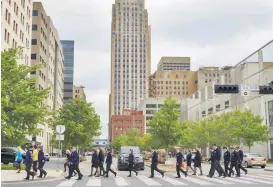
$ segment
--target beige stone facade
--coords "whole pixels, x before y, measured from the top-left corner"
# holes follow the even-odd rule
[[[84,89],[86,87],[82,86],[74,86],[73,89],[73,98],[80,98],[86,101],[86,97]]]
[[[151,72],[151,28],[148,24],[148,13],[145,7],[145,0],[116,0],[112,7],[112,18],[111,41],[111,83],[110,114],[121,115],[124,108],[136,108],[142,98],[146,98],[148,96],[149,76]]]
[[[183,70],[186,71],[190,71],[191,67],[190,61],[190,57],[162,57],[159,63],[158,62],[157,70],[161,71],[168,70],[179,71]]]
[[[20,64],[30,65],[31,45],[31,36],[32,32],[31,28],[32,24],[32,0],[1,0],[1,17],[2,15],[1,22],[1,51],[6,50],[9,48],[23,47],[19,61]]]

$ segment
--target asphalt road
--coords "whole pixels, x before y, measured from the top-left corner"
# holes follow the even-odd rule
[[[221,178],[215,177],[211,179],[204,176],[193,176],[183,177],[179,179],[175,179],[175,173],[167,173],[162,179],[160,175],[158,175],[153,179],[149,179],[148,177],[150,174],[150,168],[146,167],[144,171],[140,171],[138,176],[133,175],[132,179],[127,177],[129,171],[118,171],[118,174],[116,178],[110,173],[109,178],[99,177],[101,178],[91,177],[87,177],[90,173],[90,164],[86,164],[84,168],[81,168],[81,172],[85,175],[81,181],[77,181],[76,177],[70,180],[66,180],[62,178],[52,181],[27,181],[22,183],[12,184],[2,184],[3,187],[80,187],[101,186],[105,187],[128,186],[134,187],[159,186],[169,187],[176,186],[183,186],[187,185],[189,187],[206,186],[210,187],[214,186],[241,187],[249,187],[250,184],[253,187],[266,187],[273,186],[273,172],[266,172],[260,168],[248,169],[250,174],[244,175],[240,178]],[[56,163],[58,162],[54,159],[47,163],[47,168],[57,168]],[[114,164],[114,170],[116,165]],[[113,161],[116,163],[116,160]]]

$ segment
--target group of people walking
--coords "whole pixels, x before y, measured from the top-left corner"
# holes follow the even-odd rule
[[[238,147],[234,148],[235,147],[230,147],[231,152],[225,147],[223,148],[224,154],[224,170],[222,167],[220,163],[221,157],[221,152],[219,148],[218,148],[216,144],[214,144],[210,149],[211,154],[211,158],[208,160],[211,161],[211,166],[209,174],[207,176],[211,178],[212,178],[215,172],[215,169],[218,173],[220,178],[221,176],[224,178],[228,176],[231,177],[231,175],[235,175],[234,174],[233,168],[235,167],[236,173],[236,177],[240,177],[240,170],[243,170],[247,175],[247,171],[243,166],[242,168],[243,155],[244,155],[242,150]]]
[[[33,142],[31,147],[27,146],[26,147],[26,153],[24,161],[26,167],[25,168],[27,175],[24,179],[29,180],[31,176],[33,180],[35,175],[36,177],[39,169],[40,172],[38,177],[41,178],[46,177],[47,173],[43,168],[45,164],[46,160],[44,154],[43,149],[41,145],[35,145],[35,142]],[[17,147],[17,150],[15,154],[15,164],[18,169],[17,173],[20,173],[21,169],[21,163],[23,160],[22,151],[21,147]],[[32,169],[33,171],[30,170]]]
[[[78,152],[77,152],[75,147],[74,147],[72,148],[70,149],[72,150],[66,150],[66,153],[67,157],[66,161],[64,165],[64,172],[66,172],[66,167],[68,167],[68,176],[64,177],[67,179],[71,179],[72,175],[75,176],[76,174],[78,175],[78,179],[76,180],[81,180],[83,176],[80,171],[79,168],[80,159],[79,156]]]

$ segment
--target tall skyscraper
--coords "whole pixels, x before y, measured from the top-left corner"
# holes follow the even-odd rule
[[[112,7],[112,19],[111,42],[111,93],[109,110],[111,115],[118,115],[122,114],[123,109],[136,109],[141,99],[148,97],[148,79],[151,72],[151,30],[148,24],[148,14],[147,9],[145,9],[145,0],[116,0]]]
[[[30,42],[31,42],[32,31],[31,27],[32,23],[32,0],[25,1],[21,0],[1,0],[1,32],[2,30],[1,39],[1,51],[6,50],[9,48],[23,47],[22,52],[21,50],[21,55],[18,61],[21,64],[30,65],[31,46]]]
[[[63,46],[64,60],[64,93],[63,102],[66,103],[69,99],[73,98],[73,90],[74,64],[74,41],[72,40],[61,40],[62,48]]]

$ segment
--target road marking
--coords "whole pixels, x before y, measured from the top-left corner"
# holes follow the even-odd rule
[[[161,184],[155,181],[150,178],[149,178],[146,176],[142,175],[138,175],[137,178],[139,179],[149,186],[160,186]]]
[[[74,185],[74,183],[78,182],[75,180],[67,180],[65,181],[64,181],[57,186],[58,187],[69,187]]]
[[[225,180],[229,180],[230,181],[242,183],[247,184],[257,184],[249,181],[245,181],[237,178],[234,178],[226,177]]]
[[[257,179],[250,178],[244,177],[245,180],[248,180],[260,183],[269,184],[273,184],[273,182],[266,181]]]
[[[250,177],[262,179],[269,180],[273,180],[272,176],[268,176],[266,177],[262,176],[258,176],[254,175],[256,176],[252,175],[247,175],[243,177]]]
[[[230,182],[229,182],[216,178],[211,178],[203,176],[200,177],[203,178],[206,180],[213,182],[215,182],[223,184],[235,184]]]
[[[272,175],[270,175],[258,174],[258,176],[267,177],[273,178],[272,177]]]
[[[89,178],[87,185],[85,185],[89,187],[90,186],[101,186],[101,179],[99,178],[91,178],[90,180]]]
[[[179,181],[166,176],[165,176],[162,178],[161,174],[160,176],[158,175],[154,177],[159,178],[176,186],[181,185],[188,185],[184,183],[183,183]]]
[[[187,176],[188,177],[184,177],[180,179],[185,180],[195,183],[202,185],[213,185],[213,183],[211,183],[201,180],[197,179],[197,177]],[[173,176],[176,176],[174,173]]]
[[[128,186],[129,185],[124,178],[123,178],[119,176],[117,176],[116,178],[115,176],[115,181],[117,185],[118,186]]]

